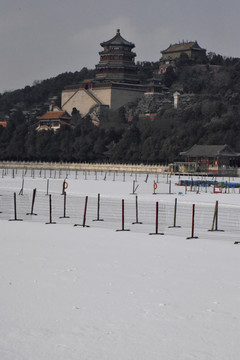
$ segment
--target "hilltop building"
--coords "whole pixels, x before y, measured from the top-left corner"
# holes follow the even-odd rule
[[[37,119],[38,121],[36,129],[37,131],[48,130],[53,130],[54,132],[64,125],[71,126],[70,122],[71,118],[71,116],[65,111],[60,110],[57,106],[50,106],[49,111],[48,111],[44,114],[42,116],[38,116]]]
[[[165,50],[161,51],[162,55],[161,59],[160,60],[160,65],[158,73],[162,74],[166,72],[167,67],[171,66],[175,67],[175,64],[176,60],[180,58],[182,54],[186,54],[190,59],[201,59],[205,57],[206,55],[206,49],[201,48],[197,42],[198,41],[190,41],[184,42],[185,41],[174,44],[170,44],[170,46]]]
[[[135,46],[133,43],[129,42],[122,37],[118,28],[115,36],[108,41],[99,44],[103,47],[103,51],[99,52],[100,57],[100,61],[98,65],[96,65],[97,74],[96,75],[96,80],[101,81],[119,82],[124,83],[138,84],[139,82],[137,71],[137,67],[135,63],[135,59],[136,55],[132,50]]]
[[[99,52],[100,58],[99,64],[96,65],[96,79],[84,81],[74,86],[68,86],[62,91],[61,108],[71,114],[73,108],[75,107],[80,113],[83,116],[87,115],[91,109],[97,106],[100,107],[108,107],[115,110],[128,103],[142,97],[147,88],[139,83],[139,82],[135,60],[136,54],[132,51],[135,45],[122,37],[118,28],[115,36],[109,40],[101,43],[103,51]]]

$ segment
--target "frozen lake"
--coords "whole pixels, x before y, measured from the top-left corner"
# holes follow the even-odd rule
[[[238,189],[230,189],[228,193],[214,194],[212,188],[193,189],[185,193],[185,188],[175,185],[180,178],[161,175],[109,173],[51,173],[27,172],[24,176],[23,195],[19,195],[23,184],[23,173],[2,173],[0,180],[0,218],[1,222],[0,253],[0,360],[35,360],[97,359],[152,360],[166,359],[237,360],[239,356],[240,317],[239,313],[240,295],[240,246],[233,243],[240,240],[239,216],[240,212]],[[225,232],[208,232],[212,225],[216,200],[219,204],[218,227]],[[195,234],[199,239],[185,240],[191,234],[192,216],[192,204],[195,204]],[[150,236],[149,232],[155,232],[156,201],[159,205],[158,230],[165,235]],[[66,217],[62,219],[64,200],[62,188],[64,178],[68,184],[66,202]],[[86,196],[88,196],[86,223],[89,227],[73,227],[77,223],[83,224]],[[49,197],[50,193],[52,202],[52,218],[55,225],[45,225],[49,220]],[[124,226],[131,231],[115,232],[122,228],[122,199],[124,199]],[[32,193],[37,188],[33,212],[38,215],[25,215],[31,211]],[[16,192],[17,218],[24,221],[7,221],[14,218],[14,192]],[[182,227],[168,228],[173,225],[175,199],[177,203],[176,224]],[[98,194],[100,194],[100,218],[105,221],[94,221],[97,217]],[[136,219],[136,194],[138,201],[138,215],[140,224],[132,224]],[[154,181],[158,184],[155,193],[153,187]]]

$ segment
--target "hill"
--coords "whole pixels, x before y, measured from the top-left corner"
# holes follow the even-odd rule
[[[75,84],[85,79],[94,77],[95,71],[84,68],[79,72],[63,74],[22,89],[0,95],[0,112],[1,120],[8,119],[8,124],[7,128],[0,127],[0,159],[9,160],[81,161],[101,161],[159,163],[165,163],[179,159],[179,152],[185,150],[195,144],[228,144],[240,153],[240,132],[239,128],[240,102],[240,59],[224,59],[218,55],[199,64],[185,57],[181,57],[176,64],[176,69],[169,67],[161,79],[163,84],[168,87],[168,94],[149,97],[121,108],[117,111],[106,110],[101,116],[100,127],[93,126],[89,117],[82,119],[77,112],[73,114],[73,120],[76,125],[74,129],[63,127],[55,133],[51,131],[35,133],[36,116],[45,112],[52,98],[59,106],[61,90],[67,85]],[[145,62],[139,65],[139,72],[142,82],[149,80],[157,67],[156,63]],[[173,93],[177,90],[181,94],[178,109],[173,108]],[[154,113],[154,120],[150,120],[146,113]],[[132,121],[128,122],[130,116]]]

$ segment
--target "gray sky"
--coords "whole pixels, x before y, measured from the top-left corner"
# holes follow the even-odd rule
[[[20,0],[1,0],[0,7],[0,92],[24,87],[32,84],[34,80],[43,80],[67,71],[78,71],[83,67],[94,68],[99,61],[100,42],[108,40],[115,35],[117,27],[121,29],[121,35],[129,41],[135,43],[136,61],[157,61],[160,57],[160,51],[168,47],[170,43],[174,43],[184,40],[197,40],[199,45],[218,54],[240,58],[239,34],[240,0],[134,0]]]

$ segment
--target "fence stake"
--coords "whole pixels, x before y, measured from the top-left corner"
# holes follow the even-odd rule
[[[177,198],[175,198],[174,214],[174,217],[173,226],[169,226],[169,228],[181,228],[181,226],[177,226],[176,223],[177,208]]]
[[[49,185],[49,179],[47,179],[47,191],[45,195],[47,195],[48,197]]]
[[[64,194],[64,209],[63,216],[58,218],[69,218],[69,216],[66,216],[66,193],[65,190],[63,196]]]
[[[14,191],[14,219],[9,219],[9,221],[23,221],[23,219],[17,219],[17,213],[16,198],[16,194]]]
[[[164,235],[164,233],[159,233],[158,230],[158,202],[156,202],[156,212],[155,227],[155,233],[149,233],[149,235]]]
[[[26,214],[27,215],[37,215],[37,214],[33,212],[34,208],[35,199],[36,195],[36,189],[37,188],[33,189],[32,202],[31,208],[31,212]]]
[[[65,193],[66,188],[67,190],[68,185],[66,181],[64,180],[66,179],[64,179],[62,187],[62,194],[60,195],[64,195]]]
[[[23,176],[22,182],[22,186],[19,192],[19,195],[23,195],[24,185],[24,178]]]
[[[97,211],[97,219],[91,220],[94,221],[105,221],[102,219],[100,219],[100,194],[98,194],[98,198]]]
[[[138,184],[135,188],[135,180],[133,180],[133,192],[129,194],[134,195],[136,191],[139,186]]]
[[[212,224],[212,228],[209,230],[207,231],[219,231],[223,232],[225,230],[219,230],[218,227],[218,201],[216,201],[215,206],[213,218]],[[215,230],[214,227],[214,223],[215,225]]]
[[[74,226],[77,226],[88,227],[90,226],[86,225],[86,216],[87,210],[88,196],[86,196],[85,199],[84,215],[83,216],[83,224],[74,224]]]
[[[191,236],[186,238],[187,239],[196,239],[199,237],[194,236],[194,226],[195,210],[195,204],[193,204],[192,207],[192,225]]]
[[[124,199],[122,199],[122,229],[118,230],[115,231],[130,231],[130,229],[125,229],[124,226]]]
[[[52,222],[52,206],[51,193],[49,196],[49,222],[45,224],[56,224],[56,222]]]
[[[136,221],[131,224],[142,224],[142,222],[139,222],[138,219],[138,196],[136,196]]]

